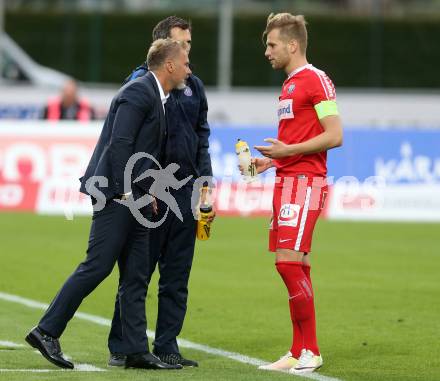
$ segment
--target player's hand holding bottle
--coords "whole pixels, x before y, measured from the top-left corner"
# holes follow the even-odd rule
[[[201,190],[200,202],[199,213],[199,218],[197,224],[197,231],[196,235],[198,240],[206,240],[210,238],[211,225],[215,218],[216,213],[213,209],[211,198],[211,190],[207,187],[203,187]]]
[[[251,162],[255,167],[256,173],[259,174],[263,172],[272,167],[273,167],[273,163],[271,159],[265,158],[251,158]],[[241,174],[244,175],[244,167],[241,165],[238,166]]]

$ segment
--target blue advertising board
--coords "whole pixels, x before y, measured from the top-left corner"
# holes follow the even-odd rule
[[[359,129],[346,127],[344,131],[344,145],[328,152],[328,174],[336,180],[344,176],[354,176],[361,182],[372,176],[382,176],[387,183],[400,184],[440,183],[440,130],[407,129],[403,130]],[[211,129],[210,148],[213,164],[214,175],[218,178],[230,176],[235,179],[239,177],[234,147],[238,138],[248,141],[254,156],[258,156],[259,152],[251,148],[255,145],[265,145],[264,139],[270,137],[276,137],[278,130],[274,127],[261,127],[221,126],[213,125]]]

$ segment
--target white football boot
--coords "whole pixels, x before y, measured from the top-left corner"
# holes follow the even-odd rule
[[[298,360],[296,365],[289,370],[289,373],[294,374],[310,373],[320,368],[323,364],[323,360],[321,356],[317,356],[311,350],[302,349],[300,357]]]
[[[270,364],[260,366],[257,368],[263,370],[278,371],[287,371],[292,368],[297,364],[298,360],[291,355],[293,354],[289,351],[288,353],[275,362]]]

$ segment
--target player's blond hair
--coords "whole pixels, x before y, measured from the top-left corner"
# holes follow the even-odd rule
[[[289,13],[280,13],[276,14],[272,13],[267,17],[267,25],[262,37],[264,43],[268,33],[275,29],[279,29],[281,38],[286,41],[297,40],[299,44],[301,54],[306,54],[308,36],[306,27],[307,23],[303,15],[293,15]]]
[[[179,54],[181,50],[186,48],[186,43],[178,41],[168,38],[164,39],[159,39],[153,42],[148,50],[146,62],[149,70],[156,70],[161,66],[168,60],[174,58]]]

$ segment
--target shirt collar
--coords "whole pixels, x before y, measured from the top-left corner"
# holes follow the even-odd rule
[[[288,75],[288,79],[292,78],[294,75],[307,68],[309,68],[313,66],[312,64],[305,64],[307,65],[302,65],[304,66],[299,67],[294,70]]]
[[[165,104],[170,95],[169,92],[166,96],[165,94],[161,84],[158,79],[154,72],[151,72],[153,76],[156,81],[159,91],[161,101],[163,105]]]

